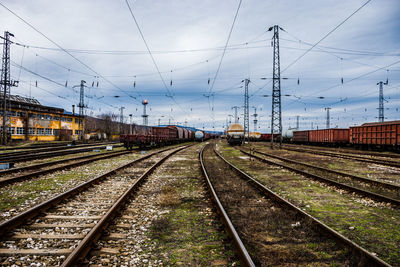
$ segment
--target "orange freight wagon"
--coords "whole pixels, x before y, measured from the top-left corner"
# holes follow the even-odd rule
[[[303,131],[293,131],[293,142],[298,143],[308,143],[309,141],[309,130],[305,130]]]
[[[349,129],[331,128],[333,129],[312,130],[310,130],[308,134],[309,136],[309,142],[311,143],[315,143],[336,144],[345,144],[349,143]]]
[[[365,146],[370,146],[391,147],[399,149],[400,145],[400,121],[388,121],[390,122],[374,123],[366,123],[359,126],[350,127],[350,143],[354,145]]]

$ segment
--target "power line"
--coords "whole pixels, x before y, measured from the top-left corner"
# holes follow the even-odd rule
[[[88,65],[76,57],[57,43],[51,39],[31,24],[27,21],[14,12],[2,3],[0,1],[0,5],[6,9],[12,14],[15,16],[27,25],[46,39],[53,44],[66,53],[81,64],[100,77],[105,81],[126,94],[130,97],[136,99],[136,101],[138,101],[137,99],[129,94],[119,87],[96,71]]]
[[[282,73],[285,71],[297,62],[303,57],[316,46],[325,39],[342,25],[349,19],[365,6],[370,2],[373,0],[369,0],[366,2],[360,7],[356,10],[340,23],[333,29],[329,32],[316,43],[304,53],[301,55],[285,68],[282,72]]]
[[[240,0],[237,8],[233,22],[231,27],[230,30],[225,46],[216,72],[211,86],[209,90],[209,94],[212,92],[214,85],[221,67],[222,62],[225,54],[226,53],[226,49],[228,45],[230,39],[238,14],[239,11],[241,6],[242,0]]]
[[[145,45],[155,67],[158,73],[163,84],[169,95],[169,97],[172,97],[172,94],[167,86],[165,81],[162,75],[156,62],[144,36],[138,23],[135,16],[134,15],[129,3],[128,0],[125,0],[131,15],[135,23],[143,41]]]

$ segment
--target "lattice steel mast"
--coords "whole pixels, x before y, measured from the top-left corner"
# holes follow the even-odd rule
[[[326,107],[325,110],[327,111],[326,120],[326,129],[330,129],[330,109],[331,109],[330,107]]]
[[[279,29],[283,30],[278,25],[274,25],[276,26],[270,27],[268,31],[272,31],[273,29],[274,34],[272,39],[273,47],[273,69],[272,92],[272,104],[271,127],[271,148],[273,148],[274,138],[274,134],[280,134],[280,146],[282,143],[282,127],[281,104],[281,89],[280,66],[279,41]]]
[[[3,48],[2,67],[1,77],[0,79],[2,98],[3,96],[2,109],[3,115],[2,128],[2,132],[1,141],[3,145],[7,144],[8,122],[8,111],[10,104],[10,86],[18,86],[18,81],[11,81],[10,76],[10,47],[11,43],[10,38],[15,36],[11,33],[5,30],[4,34],[4,38],[2,38],[4,42]]]
[[[384,122],[384,102],[383,89],[383,85],[387,85],[388,83],[388,81],[384,82],[380,81],[380,82],[376,84],[379,85],[379,109],[378,107],[379,113],[379,122]]]
[[[84,124],[83,126],[84,120],[84,110],[85,106],[84,101],[84,90],[86,81],[82,80],[81,79],[80,90],[80,101],[78,105],[79,109],[79,121],[80,137],[81,141],[83,139],[84,129]]]
[[[244,103],[244,124],[245,138],[249,139],[249,98],[248,89],[248,85],[250,81],[249,79],[245,79],[245,86]]]

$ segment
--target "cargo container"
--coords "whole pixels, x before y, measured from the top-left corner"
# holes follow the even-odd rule
[[[309,130],[306,130],[302,131],[293,131],[293,139],[292,139],[294,143],[308,143],[309,139]]]
[[[349,143],[349,129],[346,129],[335,128],[331,129],[311,130],[308,131],[308,139],[309,143],[322,144],[345,144]]]
[[[400,149],[400,121],[388,121],[390,122],[374,123],[366,123],[359,126],[350,127],[350,143],[354,145],[361,146],[370,146],[385,147],[397,149]]]

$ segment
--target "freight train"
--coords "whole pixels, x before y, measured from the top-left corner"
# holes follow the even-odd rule
[[[229,126],[227,130],[227,140],[229,144],[234,145],[241,145],[244,140],[244,129],[242,125],[237,123],[234,123]]]
[[[120,134],[120,142],[123,143],[125,148],[132,150],[133,146],[145,147],[148,146],[160,146],[195,140],[203,141],[212,138],[216,138],[217,135],[201,131],[196,131],[202,133],[202,135],[199,134],[195,135],[195,131],[190,130],[183,127],[176,126],[156,127],[152,126],[132,125],[132,134]]]
[[[379,148],[393,150],[400,150],[400,121],[388,121],[390,122],[372,123],[366,123],[359,126],[353,126],[349,128],[337,128],[317,130],[294,131],[292,140],[294,143],[332,145],[344,145],[353,146],[357,148]]]

